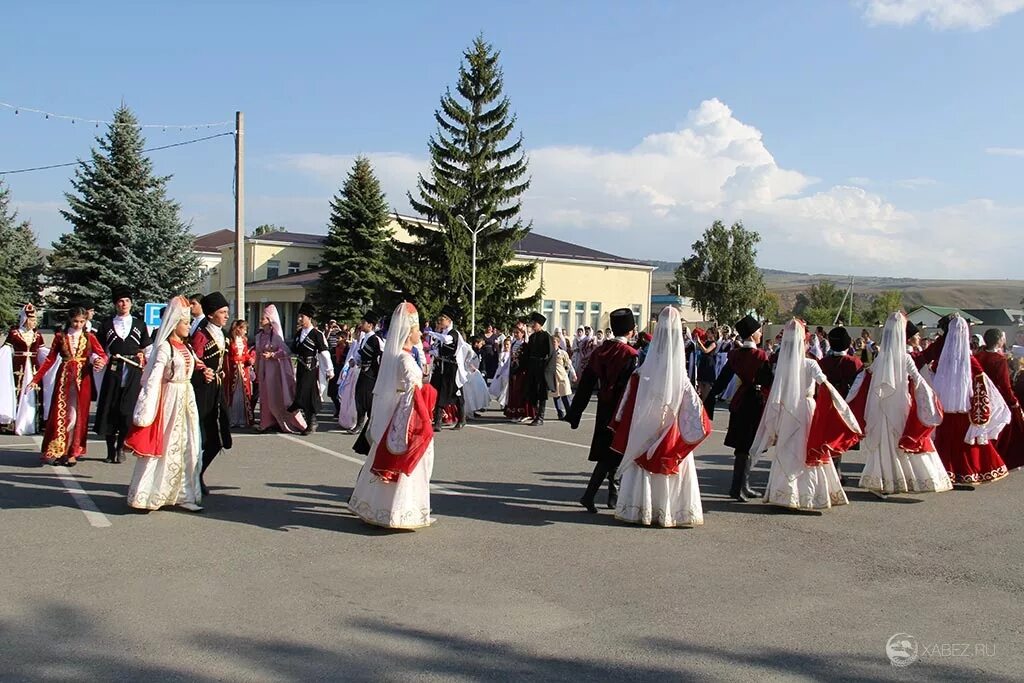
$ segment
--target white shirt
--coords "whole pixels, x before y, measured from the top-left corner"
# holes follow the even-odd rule
[[[211,336],[220,349],[224,349],[226,345],[224,334],[222,328],[216,325],[212,323],[206,328],[209,330]]]
[[[309,333],[314,327],[310,326],[301,328],[299,335],[299,343],[304,342]]]
[[[114,317],[112,323],[115,333],[123,340],[127,338],[132,328],[132,319],[130,315],[119,315]]]

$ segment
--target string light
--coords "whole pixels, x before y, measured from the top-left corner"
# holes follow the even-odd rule
[[[228,131],[191,140],[175,143],[144,149],[140,152],[145,153],[183,146],[217,138],[227,136],[235,136],[235,131]],[[34,167],[4,171],[0,171],[0,176],[36,171],[73,166],[86,163],[78,159],[77,161]]]
[[[69,121],[73,124],[80,120],[86,123],[94,123],[98,128],[100,124],[109,125],[122,125],[108,120],[89,119],[81,116],[65,115],[32,108],[17,106],[4,102],[0,102],[0,107],[12,110],[18,115],[23,111],[44,115],[47,120],[51,118]],[[150,129],[161,129],[166,132],[168,128],[176,128],[180,131],[187,129],[199,130],[234,125],[234,121],[193,124],[134,124],[137,128]]]

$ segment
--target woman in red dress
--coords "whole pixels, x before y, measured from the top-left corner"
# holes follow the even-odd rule
[[[995,445],[1008,470],[1014,470],[1024,466],[1024,414],[1014,390],[1010,372],[1010,364],[1005,352],[1005,334],[996,327],[986,331],[984,335],[984,347],[979,349],[975,354],[985,373],[992,381],[1009,408],[1011,415],[1010,423],[1000,433]]]
[[[92,397],[93,381],[93,369],[102,369],[107,361],[107,356],[94,334],[86,329],[86,310],[77,306],[69,311],[67,324],[64,330],[56,332],[49,354],[32,379],[32,388],[38,387],[47,371],[60,359],[62,364],[57,371],[42,447],[42,464],[61,464],[73,467],[86,452],[86,440],[88,427],[89,405]]]
[[[525,335],[525,328],[518,323],[513,333],[508,381],[507,401],[504,412],[505,416],[513,420],[530,421],[537,415],[534,407],[527,399],[526,393],[527,375],[525,360],[521,360],[522,355],[525,351],[526,342]]]
[[[229,407],[229,415],[232,427],[249,427],[253,426],[252,391],[252,368],[255,357],[255,351],[249,348],[247,340],[247,324],[245,320],[237,320],[232,324],[229,335],[225,369],[224,389]]]

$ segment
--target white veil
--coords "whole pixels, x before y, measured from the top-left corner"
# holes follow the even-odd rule
[[[264,308],[263,315],[269,319],[272,327],[272,332],[279,337],[282,341],[284,340],[282,324],[278,310],[274,304],[269,304]]]
[[[161,324],[157,332],[152,338],[152,344],[147,364],[142,377],[142,387],[146,386],[155,366],[159,349],[162,344],[166,342],[177,325],[183,318],[191,322],[190,304],[184,297],[178,296],[171,299],[163,310],[161,318]]]
[[[969,412],[970,400],[973,396],[972,383],[970,342],[967,322],[961,316],[954,316],[950,322],[934,379],[933,386],[945,411],[953,413]]]
[[[678,419],[684,390],[689,383],[686,373],[684,344],[679,313],[672,307],[665,307],[659,316],[658,324],[644,363],[637,370],[639,381],[624,459],[629,461],[646,452],[660,440],[669,426]]]
[[[866,402],[865,421],[870,422],[880,407],[892,405],[896,410],[889,417],[894,420],[901,416],[905,419],[910,406],[910,396],[907,390],[906,317],[900,312],[894,312],[888,317],[883,330],[878,354],[870,368],[871,376],[870,392]]]
[[[372,414],[369,427],[369,441],[374,445],[384,436],[396,407],[408,387],[401,386],[400,375],[404,345],[412,330],[419,327],[419,317],[416,309],[411,303],[403,302],[397,306],[391,318],[384,347],[377,379],[373,391],[373,399]]]
[[[785,327],[774,377],[766,408],[779,407],[796,416],[799,404],[804,398],[807,385],[806,379],[806,329],[803,323],[793,318]]]

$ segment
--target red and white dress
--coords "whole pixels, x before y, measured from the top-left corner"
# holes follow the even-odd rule
[[[252,394],[252,367],[254,363],[255,352],[250,350],[246,339],[242,336],[235,336],[230,340],[226,356],[224,388],[229,408],[229,415],[232,427],[250,427],[253,423]]]

